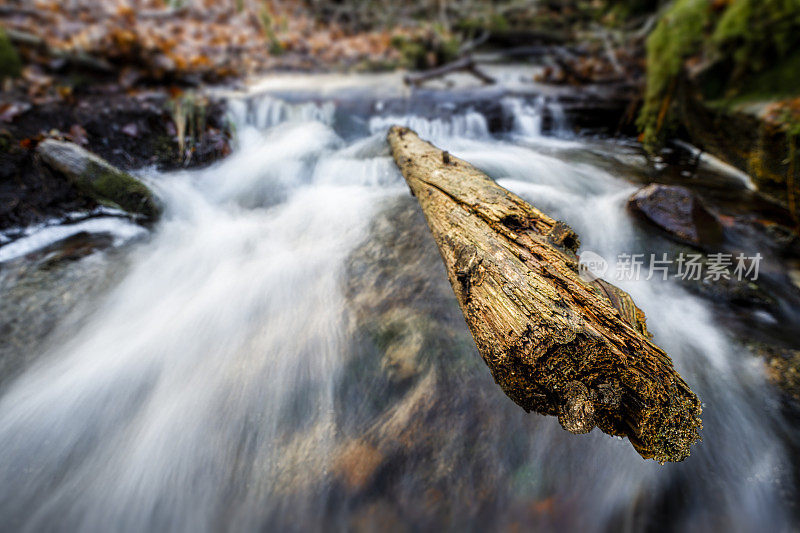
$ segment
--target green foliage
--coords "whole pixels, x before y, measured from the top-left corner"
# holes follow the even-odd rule
[[[497,32],[505,32],[510,30],[511,26],[507,18],[503,14],[499,13],[495,13],[490,16],[489,27],[490,31]]]
[[[611,15],[612,20],[625,21],[633,17],[655,12],[663,1],[645,0],[607,0],[605,4],[601,4],[600,13],[606,16]]]
[[[415,69],[423,69],[428,68],[455,60],[458,56],[461,43],[459,37],[446,31],[440,24],[434,24],[425,32],[414,35],[397,35],[392,38],[391,45],[401,53],[403,66]]]
[[[728,109],[752,102],[764,102],[796,96],[800,90],[798,83],[800,79],[800,48],[775,65],[771,66],[760,72],[749,75],[739,81],[728,85],[728,94],[716,101],[709,103],[713,106],[723,109]]]
[[[699,50],[711,13],[711,6],[709,0],[677,0],[668,11],[664,14],[647,40],[647,84],[643,108],[637,122],[640,129],[644,134],[644,145],[649,150],[653,150],[660,144],[664,134],[665,108],[669,106],[676,78],[681,71],[685,58]]]
[[[425,58],[427,50],[425,46],[420,40],[404,35],[398,35],[391,38],[391,46],[397,50],[401,55],[404,66],[412,68],[425,68]]]
[[[21,73],[22,65],[20,58],[17,52],[4,30],[0,27],[0,80],[8,78],[18,77]]]
[[[434,24],[435,44],[435,52],[437,60],[440,64],[455,60],[458,56],[461,44],[461,40],[457,36],[450,33],[440,24]]]
[[[737,69],[736,74],[759,71],[790,53],[800,41],[800,0],[735,0],[721,16],[712,37],[712,42],[720,50],[732,49]]]
[[[798,94],[800,75],[800,0],[731,0],[723,11],[713,12],[710,0],[676,0],[660,20],[647,42],[647,86],[644,104],[638,122],[646,148],[651,151],[659,146],[668,130],[671,93],[687,57],[699,53],[710,63],[717,64],[704,83],[713,89],[703,92],[710,97],[726,96],[723,104],[741,101],[766,100]]]
[[[270,53],[273,55],[281,55],[284,51],[284,47],[277,37],[274,27],[275,24],[266,3],[259,12],[258,18],[263,32],[270,44]]]

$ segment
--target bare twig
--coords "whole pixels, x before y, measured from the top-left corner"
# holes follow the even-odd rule
[[[466,57],[440,67],[416,74],[409,74],[404,77],[404,84],[416,86],[429,80],[442,77],[454,72],[466,72],[474,76],[486,84],[495,84],[496,80],[478,68],[472,58]]]

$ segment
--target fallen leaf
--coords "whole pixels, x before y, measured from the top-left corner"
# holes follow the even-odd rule
[[[88,144],[88,135],[85,129],[81,126],[77,124],[73,124],[70,128],[68,136],[73,143],[83,146]]]
[[[121,131],[125,134],[131,137],[135,138],[139,136],[139,129],[136,123],[132,122],[124,126]]]

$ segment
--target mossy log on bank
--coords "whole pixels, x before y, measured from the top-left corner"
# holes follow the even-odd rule
[[[135,177],[115,167],[100,157],[73,143],[51,139],[47,139],[37,146],[37,153],[42,160],[54,170],[62,174],[80,191],[98,202],[117,206],[131,213],[143,215],[148,222],[159,218],[160,208],[155,197],[149,188]]]
[[[388,140],[394,158],[423,211],[446,266],[450,282],[477,345],[494,378],[509,397],[526,410],[557,416],[562,426],[572,433],[587,433],[596,426],[610,435],[626,436],[641,456],[662,462],[684,460],[699,437],[701,403],[674,368],[668,355],[649,340],[644,317],[627,293],[601,280],[585,281],[579,276],[577,256],[578,236],[564,223],[554,220],[500,186],[475,167],[420,139],[413,131],[396,125],[389,131]]]

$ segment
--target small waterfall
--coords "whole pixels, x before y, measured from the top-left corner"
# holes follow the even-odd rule
[[[502,101],[503,106],[507,114],[511,117],[513,125],[512,131],[517,134],[538,137],[542,135],[543,127],[543,115],[545,104],[545,100],[543,96],[538,96],[532,104],[526,102],[520,98],[507,98]]]
[[[414,115],[408,116],[376,116],[371,118],[369,122],[369,131],[374,134],[384,134],[393,125],[400,125],[408,127],[416,131],[424,138],[434,141],[444,140],[449,138],[458,137],[469,139],[486,139],[489,135],[486,119],[482,114],[475,112],[453,115],[446,118],[435,118],[431,119]]]
[[[518,135],[536,138],[542,137],[545,132],[545,124],[548,120],[547,135],[562,138],[573,137],[563,107],[557,100],[540,95],[532,101],[518,97],[508,97],[503,99],[501,103],[506,114],[510,117],[512,124],[512,132]]]
[[[299,104],[291,104],[266,94],[262,94],[241,98],[234,98],[229,103],[229,113],[234,124],[250,126],[263,130],[287,122],[318,122],[329,126],[333,125],[335,106],[332,102],[316,103],[311,102]]]
[[[561,138],[568,138],[573,136],[572,132],[569,128],[569,123],[562,104],[557,101],[551,101],[547,103],[547,108],[551,116],[552,122],[552,131],[555,136]]]

